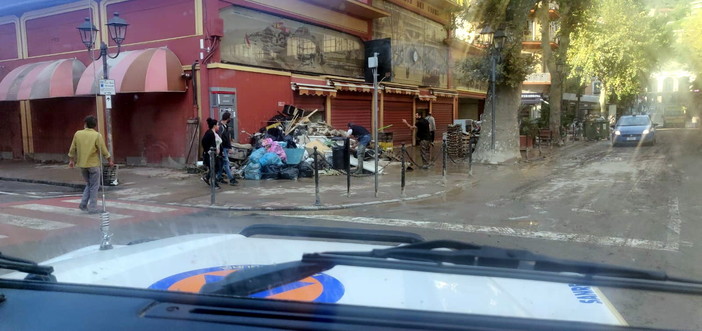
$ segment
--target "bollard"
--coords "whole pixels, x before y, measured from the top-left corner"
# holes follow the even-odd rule
[[[314,166],[315,188],[315,205],[317,206],[321,205],[319,193],[319,182],[318,161],[318,153],[317,148],[315,145],[313,154],[314,158]]]
[[[469,160],[468,173],[469,177],[472,177],[472,156],[474,148],[472,141],[472,138],[470,142],[469,140]]]
[[[347,179],[347,197],[350,197],[351,174],[350,167],[350,138],[346,138],[345,140],[344,147],[344,157],[345,167]]]
[[[446,180],[447,168],[447,155],[448,153],[447,148],[447,144],[446,139],[443,139],[442,146],[442,155],[443,159],[442,172],[444,182]]]
[[[405,197],[405,181],[406,181],[405,177],[406,173],[405,154],[406,153],[405,144],[403,143],[401,147],[401,197]]]
[[[216,174],[215,167],[216,169],[215,162],[215,148],[211,147],[208,153],[209,153],[209,160],[210,168],[209,166],[210,176],[211,198],[211,205],[215,205],[215,196]]]

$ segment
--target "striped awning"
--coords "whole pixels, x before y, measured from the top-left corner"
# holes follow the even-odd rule
[[[85,65],[76,59],[62,59],[64,60],[49,61],[25,64],[12,70],[0,83],[0,100],[28,100],[58,97],[74,96],[77,84],[81,75],[85,69]]]
[[[401,94],[406,95],[415,95],[415,96],[419,95],[419,89],[394,87],[388,86],[383,86],[385,93]]]
[[[332,97],[336,96],[337,90],[333,86],[325,85],[310,84],[300,83],[291,83],[292,90],[297,90],[300,95],[328,96],[332,96]]]
[[[422,101],[433,101],[437,99],[437,97],[433,95],[430,94],[432,93],[428,90],[422,89],[420,91],[419,89],[418,99]]]
[[[108,59],[108,77],[115,80],[115,88],[117,93],[156,92],[185,92],[185,86],[182,64],[175,54],[166,47],[129,51],[123,51],[116,59]],[[98,83],[103,74],[102,58],[88,66],[81,77],[76,90],[76,95],[93,95],[99,91]]]
[[[458,96],[458,93],[454,91],[442,90],[432,89],[431,92],[434,96],[439,97],[453,98]]]
[[[360,83],[343,82],[333,81],[334,88],[338,91],[349,91],[354,92],[373,93],[373,85],[371,85]]]

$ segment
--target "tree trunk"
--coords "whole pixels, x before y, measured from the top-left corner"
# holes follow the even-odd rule
[[[481,125],[481,135],[473,157],[475,161],[480,163],[497,164],[511,162],[515,162],[521,159],[521,154],[519,149],[518,109],[521,102],[521,85],[514,87],[500,84],[496,86],[495,110],[496,116],[495,127],[495,150],[493,151],[491,147],[491,141],[493,133],[492,128],[492,105],[489,97],[486,103],[484,116]]]
[[[604,81],[601,81],[601,86],[599,98],[600,112],[601,116],[605,117],[606,119],[608,111],[607,106],[607,87]]]
[[[541,27],[541,47],[543,55],[543,63],[550,74],[551,83],[549,87],[549,97],[550,107],[549,126],[552,136],[553,142],[560,146],[562,144],[560,131],[561,127],[562,86],[563,82],[563,73],[559,72],[555,57],[551,49],[550,40],[550,19],[548,13],[548,1],[542,1],[538,9],[538,17]]]

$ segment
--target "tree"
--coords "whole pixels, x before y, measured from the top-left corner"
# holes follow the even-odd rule
[[[534,59],[528,55],[522,54],[522,42],[528,14],[538,1],[534,0],[477,0],[466,6],[460,14],[465,21],[471,22],[479,28],[488,26],[494,29],[503,28],[508,37],[504,46],[499,55],[500,60],[496,67],[496,73],[495,90],[489,92],[495,94],[495,133],[491,128],[492,116],[490,111],[485,112],[484,121],[481,131],[481,138],[478,143],[474,157],[477,162],[496,164],[520,159],[519,142],[518,109],[521,102],[521,90],[522,84],[534,63]],[[459,73],[465,81],[488,81],[491,69],[489,54],[487,51],[486,56],[478,58],[469,58],[459,65]],[[493,100],[488,98],[485,108],[491,110]],[[492,149],[491,142],[493,134],[495,138],[495,150]]]
[[[699,74],[702,73],[702,38],[699,37],[702,35],[702,11],[698,11],[685,18],[682,22],[682,32],[680,47],[680,53],[683,54],[690,66],[690,70],[691,70]]]
[[[567,51],[570,45],[570,36],[574,29],[585,17],[583,13],[591,4],[591,0],[560,0],[554,1],[542,0],[536,12],[537,17],[542,29],[541,34],[541,45],[543,62],[551,76],[551,84],[549,88],[550,109],[549,118],[549,126],[556,144],[562,145],[560,130],[561,129],[562,93],[565,82],[566,74],[565,65],[558,66],[558,63],[566,64],[566,59]],[[560,20],[560,27],[557,32],[558,46],[557,51],[552,51],[550,31],[549,3],[554,3],[558,5]]]
[[[577,75],[586,85],[593,78],[597,78],[601,83],[600,108],[603,112],[609,97],[614,95],[621,99],[637,95],[648,80],[651,71],[659,60],[660,49],[666,49],[670,44],[670,32],[655,25],[660,24],[656,18],[646,15],[643,4],[636,0],[593,0],[593,6],[585,10],[585,16],[590,18],[577,25],[571,36],[571,42],[568,52],[568,63],[573,69],[570,75]]]

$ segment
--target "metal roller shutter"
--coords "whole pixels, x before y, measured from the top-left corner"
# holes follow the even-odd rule
[[[449,124],[453,124],[453,99],[449,98],[438,98],[432,105],[432,113],[436,123],[436,127],[435,140],[441,140],[443,135],[447,131],[447,127]]]
[[[383,126],[393,125],[391,127],[383,131],[386,132],[393,132],[393,145],[399,145],[405,143],[408,147],[412,142],[412,130],[405,125],[401,120],[404,119],[411,123],[413,119],[413,96],[390,95],[386,94],[384,97],[384,111]]]
[[[346,129],[349,122],[353,122],[366,128],[370,131],[372,127],[372,96],[369,94],[347,93],[338,93],[336,97],[332,99],[331,124],[335,129]]]
[[[326,97],[322,96],[298,95],[294,95],[294,101],[293,105],[298,108],[303,109],[310,112],[318,109],[318,113],[324,114],[325,110],[325,105]]]

